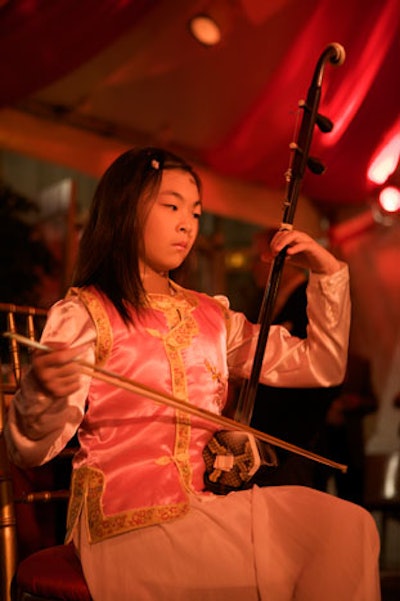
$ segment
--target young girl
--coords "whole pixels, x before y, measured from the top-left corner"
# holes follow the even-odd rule
[[[33,364],[10,408],[7,438],[13,460],[24,467],[41,464],[56,456],[78,430],[80,449],[74,460],[67,539],[74,542],[94,601],[292,601],[378,601],[378,536],[371,516],[359,507],[312,489],[290,486],[251,489],[218,496],[204,490],[203,449],[218,426],[180,410],[175,410],[87,375],[74,359],[84,360],[212,412],[221,413],[226,400],[228,376],[248,377],[259,328],[229,309],[227,298],[214,298],[182,288],[169,279],[169,272],[181,265],[191,250],[198,233],[202,202],[199,177],[182,159],[160,149],[147,148],[127,151],[111,165],[99,183],[81,242],[74,289],[51,309],[41,341],[55,350],[34,355]],[[348,268],[308,236],[296,231],[279,231],[270,245],[275,255],[286,245],[288,258],[311,270],[308,288],[308,338],[294,338],[281,326],[271,327],[260,381],[277,386],[326,386],[341,382],[345,371],[349,322]]]

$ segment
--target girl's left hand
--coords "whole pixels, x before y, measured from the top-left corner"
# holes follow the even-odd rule
[[[340,269],[341,263],[327,250],[319,243],[307,234],[297,230],[287,230],[281,229],[275,234],[271,242],[271,251],[274,257],[284,248],[287,247],[286,254],[287,260],[293,264],[304,269],[308,269],[315,273],[330,275],[334,273]]]

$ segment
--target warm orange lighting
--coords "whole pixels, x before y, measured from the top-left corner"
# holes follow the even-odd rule
[[[188,23],[189,30],[191,34],[197,41],[206,46],[214,46],[226,39],[234,24],[235,19],[240,16],[237,0],[210,0],[207,2],[204,0],[204,5],[200,12],[192,16]]]
[[[226,267],[233,270],[242,269],[245,267],[248,261],[248,257],[245,252],[238,250],[226,253],[225,260]]]
[[[380,185],[387,181],[390,176],[395,170],[400,158],[400,133],[398,130],[389,140],[374,158],[370,164],[367,174],[368,179],[375,184]]]
[[[380,191],[379,196],[379,203],[381,207],[385,212],[390,213],[394,213],[400,211],[400,191],[397,187],[393,186],[387,186]]]
[[[221,40],[221,31],[219,26],[213,18],[207,15],[198,15],[192,18],[189,23],[189,27],[192,34],[199,42],[207,46],[212,46],[218,44]]]

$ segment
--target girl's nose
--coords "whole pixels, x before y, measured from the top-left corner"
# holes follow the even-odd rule
[[[182,218],[179,223],[178,227],[179,231],[186,233],[190,233],[192,225],[189,216],[185,217],[182,217]]]

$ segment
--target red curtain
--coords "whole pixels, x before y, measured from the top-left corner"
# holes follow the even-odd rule
[[[264,89],[235,130],[203,152],[204,162],[221,173],[263,183],[279,189],[284,185],[284,175],[289,163],[289,151],[281,142],[283,134],[289,143],[294,135],[296,101],[305,97],[317,59],[327,43],[337,42],[343,45],[347,55],[345,63],[339,67],[326,65],[320,110],[335,123],[332,134],[320,134],[316,129],[311,152],[321,158],[329,168],[322,178],[306,174],[303,190],[309,197],[333,203],[359,202],[363,204],[373,189],[367,178],[368,164],[399,117],[400,97],[399,70],[400,56],[400,13],[397,0],[309,0],[304,9],[296,3],[296,16],[289,12],[295,4],[287,2],[288,18],[297,19],[297,34],[288,39],[286,53],[272,78],[267,78]],[[165,0],[14,0],[5,3],[0,10],[0,76],[2,84],[0,92],[0,106],[15,103],[66,75],[105,48],[127,30],[140,25],[141,18]]]
[[[288,149],[273,143],[276,136],[281,140],[282,131],[286,129],[288,144],[293,138],[295,119],[293,115],[293,99],[304,99],[319,55],[328,44],[335,42],[342,44],[346,52],[346,60],[341,67],[325,66],[320,111],[332,120],[335,126],[331,134],[321,134],[316,130],[313,142],[313,153],[319,153],[330,169],[324,177],[306,176],[304,183],[306,193],[313,198],[318,198],[323,189],[322,197],[327,199],[327,188],[333,203],[339,190],[342,202],[348,200],[364,203],[369,191],[366,175],[369,161],[389,129],[393,126],[400,111],[400,93],[399,72],[393,72],[393,67],[400,64],[399,26],[400,14],[398,0],[372,0],[366,7],[365,0],[319,0],[312,12],[305,15],[304,23],[299,25],[297,37],[290,40],[286,55],[272,80],[268,81],[263,93],[236,130],[209,150],[205,158],[213,167],[226,174],[263,182],[275,187],[282,185],[283,175],[289,163]],[[343,188],[347,189],[347,199],[343,192]]]
[[[1,83],[0,96],[0,107],[18,101],[51,83],[76,68],[106,47],[127,30],[137,24],[142,16],[156,5],[158,0],[15,0],[4,3],[0,11],[0,79]]]

